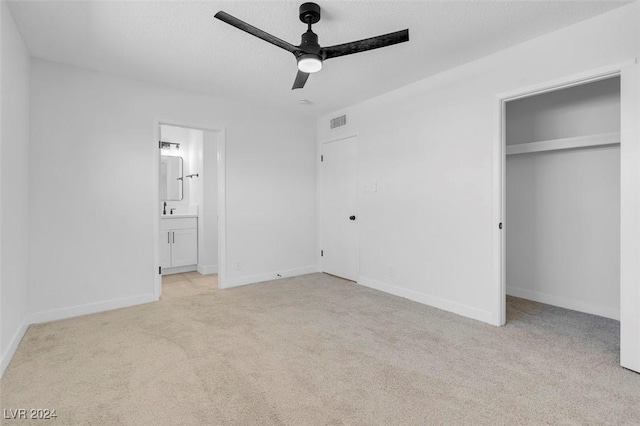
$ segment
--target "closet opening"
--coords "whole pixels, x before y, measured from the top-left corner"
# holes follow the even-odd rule
[[[602,338],[609,344],[619,347],[620,293],[620,192],[621,178],[620,165],[621,117],[620,76],[615,74],[584,82],[511,99],[503,103],[504,175],[503,273],[506,297],[506,323],[527,316],[546,316],[546,320],[579,328],[584,327],[585,336],[595,328],[602,328]]]

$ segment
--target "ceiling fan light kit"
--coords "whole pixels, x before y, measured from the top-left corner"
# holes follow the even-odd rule
[[[321,47],[318,43],[318,37],[312,30],[312,24],[319,22],[321,15],[320,5],[308,2],[301,5],[299,9],[299,19],[307,25],[307,31],[302,34],[300,46],[295,46],[238,19],[222,11],[216,13],[215,18],[292,53],[296,57],[298,70],[292,89],[303,88],[310,73],[320,72],[324,60],[388,46],[408,41],[409,39],[408,29],[357,41],[328,47]]]
[[[314,73],[320,71],[322,68],[322,62],[321,58],[317,55],[311,54],[304,54],[299,57],[297,61],[298,68],[301,72],[310,73]]]

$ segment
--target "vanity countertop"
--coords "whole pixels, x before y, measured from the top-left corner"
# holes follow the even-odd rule
[[[175,214],[171,214],[161,215],[161,219],[172,219],[191,218],[197,218],[198,216],[197,214],[189,213],[173,213]]]

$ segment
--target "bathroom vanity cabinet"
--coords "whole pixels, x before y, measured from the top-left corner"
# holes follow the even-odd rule
[[[161,222],[160,238],[161,250],[161,264],[163,275],[178,272],[185,272],[191,270],[195,270],[198,259],[197,238],[197,217],[175,217],[162,217]]]

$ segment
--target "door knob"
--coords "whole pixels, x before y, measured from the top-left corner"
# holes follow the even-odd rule
[[[357,220],[356,219],[356,216],[354,215],[353,215],[348,218],[353,221]]]

